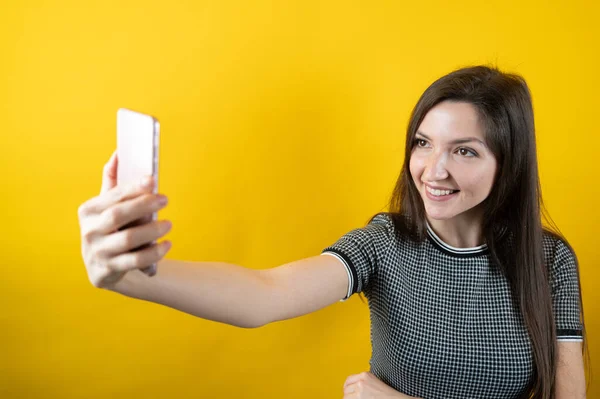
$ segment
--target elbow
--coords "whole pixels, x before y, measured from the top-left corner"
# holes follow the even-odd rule
[[[231,323],[231,326],[232,325],[239,328],[248,329],[254,329],[259,328],[269,323],[263,323],[257,320],[237,320],[239,321],[235,323]]]
[[[226,319],[221,321],[235,327],[246,329],[254,329],[259,328],[271,323],[273,320],[269,317],[268,310],[271,308],[258,303],[253,304],[240,308],[235,311],[230,313]]]
[[[276,293],[274,285],[265,274],[260,271],[256,270],[255,279],[250,286],[251,288],[245,294],[246,299],[235,305],[231,304],[229,311],[228,319],[225,323],[241,328],[248,329],[254,329],[262,327],[275,321],[279,321],[276,317],[277,307],[275,306],[277,299],[274,294]]]
[[[269,324],[273,321],[261,314],[261,312],[256,312],[259,314],[254,314],[255,317],[248,318],[241,323],[237,323],[237,327],[248,329],[254,329],[259,328],[265,326]],[[256,313],[255,311],[250,313]]]
[[[217,323],[244,329],[253,329],[261,327],[268,323],[260,323],[256,321],[252,320],[248,320],[239,318],[227,319],[217,319],[207,318],[200,315],[195,315],[200,319],[210,321]]]
[[[262,327],[267,324],[257,323],[248,323],[246,324],[240,324],[235,327],[237,327],[245,329],[254,329]]]

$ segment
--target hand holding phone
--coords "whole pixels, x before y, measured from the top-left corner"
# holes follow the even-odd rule
[[[147,176],[153,176],[155,181],[153,193],[158,193],[158,164],[159,132],[160,126],[158,120],[152,116],[127,109],[121,107],[117,112],[117,154],[118,158],[117,175],[117,185],[135,183]],[[157,220],[157,211],[124,226],[120,230],[145,224]],[[157,264],[155,263],[141,270],[149,276],[156,275]],[[156,243],[155,241],[133,249],[138,250],[146,248]]]

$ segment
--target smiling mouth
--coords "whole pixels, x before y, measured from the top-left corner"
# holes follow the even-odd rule
[[[425,189],[432,195],[437,197],[441,197],[459,192],[461,190],[443,190],[433,189],[427,186],[425,186]]]

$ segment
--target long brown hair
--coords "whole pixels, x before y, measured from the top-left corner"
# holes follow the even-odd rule
[[[416,132],[428,111],[444,100],[467,102],[475,106],[483,121],[487,142],[497,161],[498,166],[492,190],[484,202],[483,234],[493,260],[510,283],[515,308],[520,310],[532,344],[534,365],[534,375],[523,398],[552,399],[555,395],[555,382],[557,363],[557,343],[548,268],[544,265],[543,234],[549,234],[562,240],[572,250],[569,244],[553,222],[543,205],[538,171],[533,110],[530,91],[523,77],[515,74],[501,72],[497,67],[483,66],[473,66],[455,70],[432,83],[421,96],[412,112],[407,131],[404,164],[390,200],[390,215],[399,234],[419,240],[426,238],[426,224],[424,204],[411,176],[409,164]],[[580,319],[583,326],[583,351],[589,362],[580,284]],[[503,246],[499,236],[507,230],[512,233],[514,247],[510,250]],[[549,227],[542,226],[542,215]],[[576,258],[577,272],[579,280],[579,266]]]

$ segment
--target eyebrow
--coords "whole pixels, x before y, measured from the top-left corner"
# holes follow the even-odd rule
[[[484,142],[479,139],[475,137],[464,137],[466,138],[462,138],[451,141],[450,144],[462,144],[471,142],[475,142],[479,143],[485,147],[487,148],[487,146]],[[415,134],[423,136],[426,140],[431,140],[428,136],[419,131],[418,130]]]

